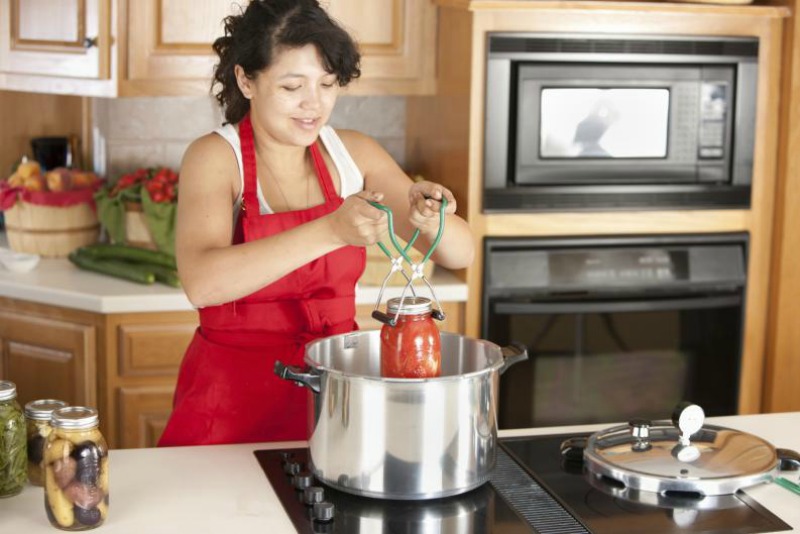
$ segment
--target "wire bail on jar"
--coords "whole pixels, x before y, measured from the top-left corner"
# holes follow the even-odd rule
[[[377,245],[391,261],[391,269],[384,279],[380,289],[375,307],[372,313],[373,318],[387,325],[396,326],[397,322],[397,316],[382,312],[379,309],[386,286],[391,277],[394,273],[399,272],[404,276],[407,282],[403,288],[398,304],[398,308],[402,309],[409,291],[412,297],[418,297],[414,288],[414,280],[422,280],[429,290],[437,308],[432,310],[431,316],[440,321],[444,320],[445,316],[440,303],[431,284],[423,272],[424,266],[431,256],[441,240],[444,231],[445,221],[445,212],[447,205],[447,199],[442,195],[439,210],[440,220],[438,232],[429,249],[420,262],[414,262],[408,254],[408,252],[420,234],[420,229],[416,229],[405,247],[401,246],[395,235],[392,212],[390,208],[377,202],[369,201],[370,204],[386,213],[388,218],[388,232],[390,240],[399,255],[395,258],[386,246],[378,240]],[[411,271],[410,275],[405,271],[404,262],[408,263]]]

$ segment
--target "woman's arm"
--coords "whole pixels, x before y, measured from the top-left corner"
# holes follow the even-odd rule
[[[273,236],[244,244],[232,245],[233,204],[238,191],[239,173],[234,153],[225,141],[214,133],[196,140],[187,150],[181,168],[180,190],[177,212],[176,253],[181,281],[188,298],[196,306],[207,306],[228,302],[252,293],[311,261],[344,245],[365,245],[374,243],[385,230],[386,220],[382,212],[368,204],[367,199],[381,199],[368,192],[349,198],[338,210],[326,216]]]
[[[474,260],[474,239],[468,224],[456,214],[456,201],[451,192],[442,186],[431,182],[416,184],[408,177],[389,154],[376,141],[358,132],[350,130],[337,130],[339,134],[364,176],[365,189],[382,193],[385,197],[383,201],[393,212],[395,232],[407,242],[416,227],[421,228],[421,234],[414,247],[423,253],[427,252],[438,231],[439,225],[439,200],[443,194],[449,201],[445,218],[445,232],[431,259],[438,264],[451,269],[466,268]],[[421,193],[434,199],[426,201],[419,198]]]

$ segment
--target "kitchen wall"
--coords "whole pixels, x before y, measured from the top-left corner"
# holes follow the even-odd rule
[[[95,169],[114,182],[120,175],[139,167],[165,165],[178,170],[185,149],[192,140],[218,127],[224,119],[215,99],[210,97],[182,97],[94,99],[92,103],[93,113]],[[373,96],[367,97],[341,96],[329,123],[336,128],[356,129],[375,138],[403,167],[405,163],[406,98],[397,96]]]

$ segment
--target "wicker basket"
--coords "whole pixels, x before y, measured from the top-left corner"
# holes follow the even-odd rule
[[[157,246],[154,241],[146,222],[146,217],[141,203],[133,202],[125,202],[125,244],[131,246],[149,249],[156,250]]]
[[[18,252],[36,254],[46,257],[64,257],[77,248],[98,241],[100,227],[97,216],[90,203],[80,203],[68,206],[53,206],[34,204],[19,200],[12,207],[4,212],[7,237],[10,248]]]
[[[359,280],[359,284],[369,286],[380,286],[383,282],[384,278],[388,275],[391,269],[391,261],[377,245],[366,247],[367,254],[366,261],[366,267],[363,275]],[[400,272],[396,272],[389,279],[387,286],[400,286],[405,285],[407,281]],[[408,251],[409,257],[415,262],[421,261],[424,255],[413,248]],[[429,279],[434,269],[434,264],[430,260],[423,266],[423,274]],[[397,257],[397,253],[392,245],[387,243],[387,247]],[[411,273],[408,263],[404,262],[405,272],[410,275]],[[405,246],[405,242],[398,238],[399,245]]]

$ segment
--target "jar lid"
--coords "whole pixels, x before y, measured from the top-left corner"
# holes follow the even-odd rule
[[[99,424],[98,410],[91,408],[76,406],[60,408],[52,412],[52,416],[51,423],[53,427],[68,429],[86,429],[94,427]]]
[[[66,402],[54,399],[41,399],[28,402],[25,406],[25,415],[30,419],[47,421],[51,419],[52,412],[57,409],[68,406]]]
[[[402,299],[398,297],[389,299],[387,303],[387,309],[389,314],[396,315],[419,315],[432,312],[432,303],[430,299],[423,297],[413,297],[406,297],[402,302],[402,308],[400,305]]]
[[[0,401],[15,399],[16,397],[16,386],[13,382],[7,381],[0,381]]]

